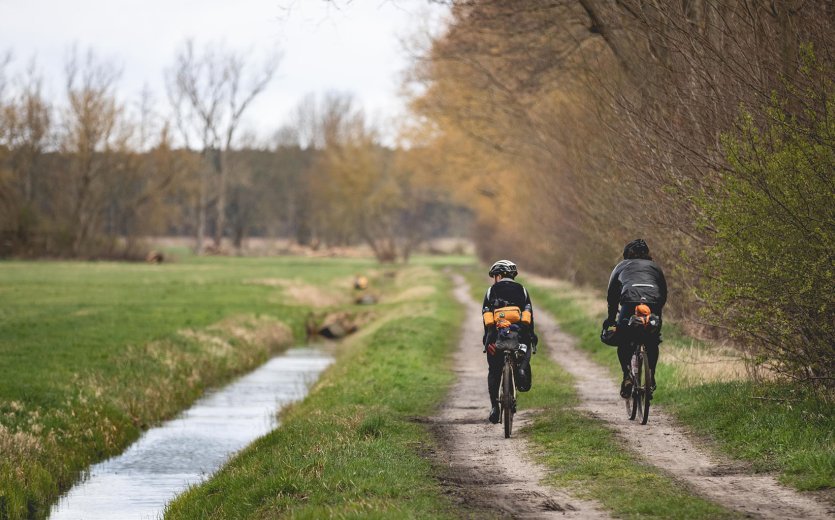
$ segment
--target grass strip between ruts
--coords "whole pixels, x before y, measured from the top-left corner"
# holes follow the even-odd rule
[[[427,430],[411,418],[432,413],[442,400],[454,378],[450,357],[458,338],[461,310],[450,296],[448,280],[427,270],[418,280],[397,280],[403,292],[418,283],[432,284],[435,290],[391,307],[383,317],[367,329],[340,345],[337,359],[303,401],[282,412],[280,427],[251,445],[206,482],[189,490],[169,505],[165,518],[439,518],[459,516],[451,502],[445,497],[433,475],[431,464],[421,453],[433,442]]]
[[[533,386],[530,392],[518,395],[519,408],[538,409],[532,425],[521,432],[531,439],[534,458],[543,463],[550,471],[546,482],[559,487],[572,490],[577,496],[598,501],[619,518],[653,518],[704,519],[737,518],[737,514],[693,494],[684,485],[643,461],[623,444],[616,433],[597,420],[574,408],[578,402],[573,378],[549,358],[548,347],[543,337],[536,354],[532,359]],[[471,271],[466,271],[472,294],[480,302],[490,280]],[[528,286],[536,314],[537,310],[550,310],[539,292]]]
[[[677,348],[693,348],[694,342],[666,322],[657,373],[658,388],[653,403],[663,405],[678,421],[709,440],[719,451],[751,463],[755,471],[780,471],[780,481],[799,490],[832,490],[835,485],[835,410],[832,405],[787,384],[775,382],[757,382],[744,380],[723,382],[694,383],[691,378],[681,377],[681,367],[664,359]],[[621,374],[615,350],[599,342],[599,331],[604,316],[590,316],[569,297],[554,290],[528,286],[537,307],[551,313],[565,331],[578,339],[578,346],[588,352],[593,360],[609,368],[616,379]]]

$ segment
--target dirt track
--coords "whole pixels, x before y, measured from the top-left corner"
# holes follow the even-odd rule
[[[549,345],[552,358],[574,376],[581,401],[580,409],[587,411],[594,417],[605,422],[621,436],[646,460],[687,484],[695,493],[754,518],[784,519],[791,518],[834,518],[835,509],[778,484],[773,476],[765,474],[754,474],[746,470],[745,466],[711,454],[693,442],[692,438],[657,407],[651,407],[648,426],[627,420],[624,403],[618,396],[618,388],[607,370],[593,362],[575,346],[575,339],[562,332],[551,317],[540,311],[536,315],[538,335]],[[665,383],[659,380],[659,388]]]
[[[461,340],[454,358],[458,379],[442,409],[439,416],[430,420],[430,426],[439,444],[436,460],[442,472],[442,482],[448,492],[467,507],[474,519],[492,516],[522,518],[610,518],[597,504],[571,497],[568,493],[538,483],[545,475],[545,469],[532,461],[527,455],[527,447],[524,439],[515,434],[509,439],[504,438],[501,424],[493,425],[486,420],[489,412],[486,379],[487,365],[481,350],[482,325],[479,319],[478,304],[470,296],[462,279],[456,278],[456,298],[468,309]],[[529,412],[525,412],[523,396],[520,401],[520,412],[515,415],[514,432],[518,432],[529,420]]]

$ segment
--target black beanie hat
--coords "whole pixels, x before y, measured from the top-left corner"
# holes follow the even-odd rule
[[[644,240],[639,238],[632,241],[627,244],[624,249],[623,254],[623,259],[632,258],[638,258],[648,254],[649,250],[648,246]]]

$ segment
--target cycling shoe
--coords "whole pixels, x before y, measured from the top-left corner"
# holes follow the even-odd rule
[[[500,410],[498,405],[496,404],[497,405],[493,405],[489,416],[489,420],[492,424],[496,424],[499,422],[500,418]]]
[[[620,396],[625,399],[627,399],[631,396],[632,392],[632,382],[629,378],[623,380],[620,391]]]

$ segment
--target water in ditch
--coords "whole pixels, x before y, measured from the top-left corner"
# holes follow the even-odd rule
[[[303,398],[309,387],[333,359],[317,348],[295,348],[273,358],[259,368],[221,389],[208,393],[178,417],[146,432],[122,454],[91,467],[87,478],[77,484],[52,508],[50,519],[113,519],[142,520],[160,518],[166,503],[192,484],[200,482],[212,474],[234,453],[277,426],[277,411],[289,403]]]

